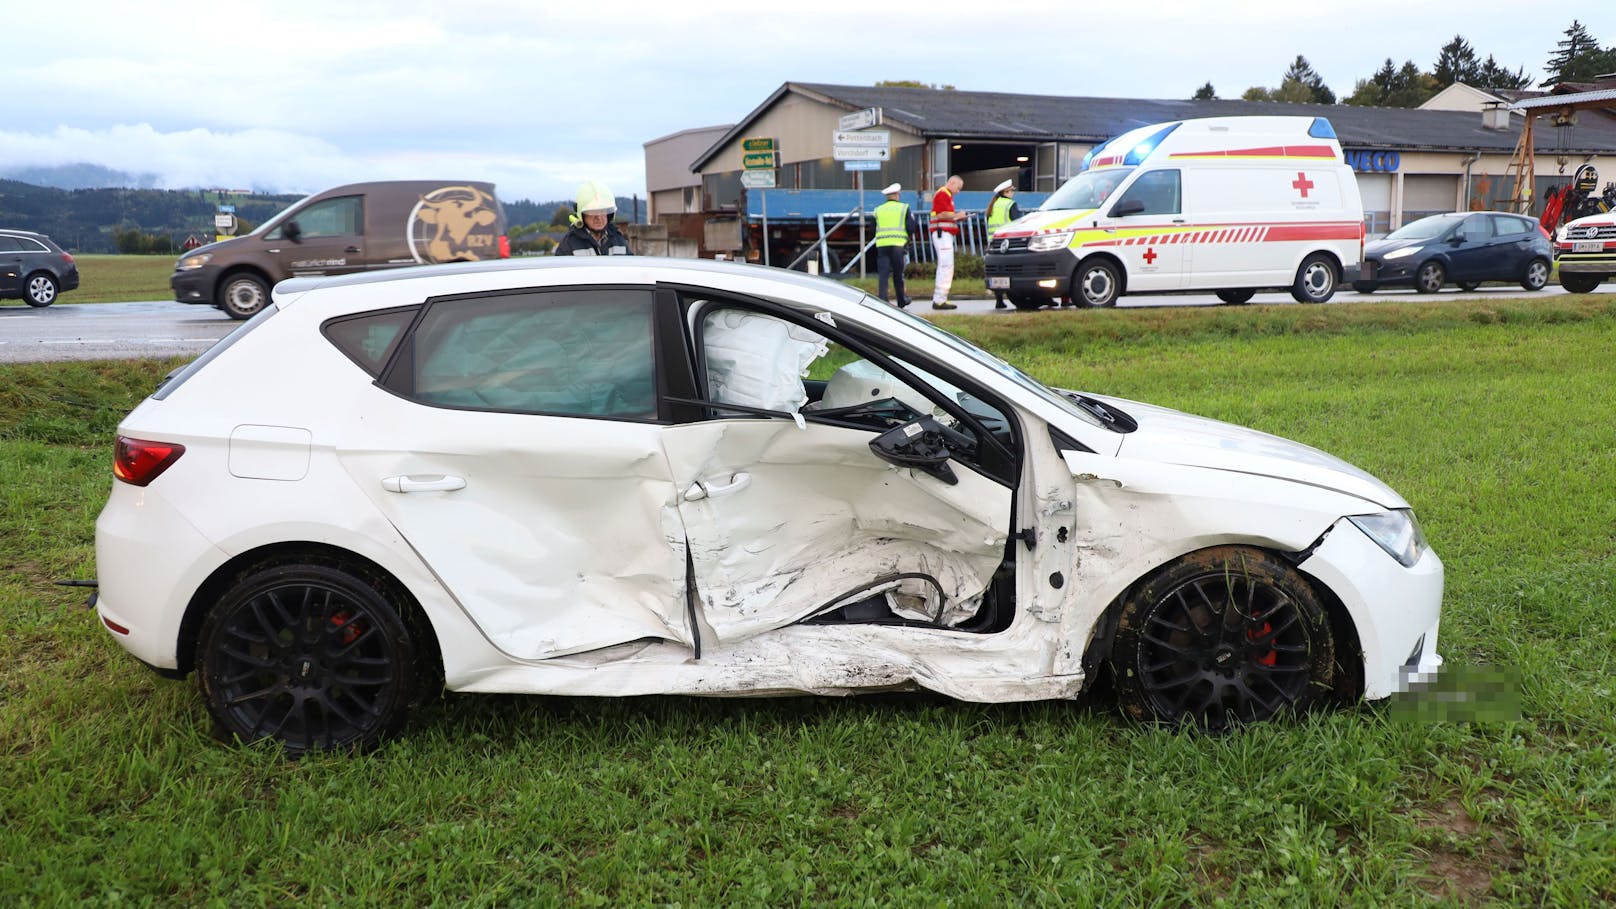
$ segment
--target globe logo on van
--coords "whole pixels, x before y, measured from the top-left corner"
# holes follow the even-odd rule
[[[498,257],[498,239],[494,228],[498,219],[493,196],[475,187],[462,185],[442,187],[422,195],[410,214],[406,229],[411,256],[419,263],[431,263],[478,260]]]

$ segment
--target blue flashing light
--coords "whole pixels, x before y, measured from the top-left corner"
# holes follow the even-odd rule
[[[1114,142],[1117,137],[1113,137],[1097,145],[1092,148],[1087,152],[1082,160],[1079,171],[1087,171],[1095,158],[1111,144]]]
[[[1317,117],[1313,121],[1308,133],[1308,135],[1314,138],[1325,139],[1337,139],[1337,135],[1332,125],[1328,119],[1323,117]]]
[[[1124,158],[1124,165],[1140,165],[1170,133],[1178,127],[1180,123],[1172,123],[1134,146]]]

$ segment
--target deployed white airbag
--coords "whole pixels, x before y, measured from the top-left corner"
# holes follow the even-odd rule
[[[710,398],[717,402],[794,414],[809,400],[802,380],[812,362],[827,352],[829,343],[818,333],[769,316],[737,310],[721,310],[706,316],[703,328],[703,344]]]

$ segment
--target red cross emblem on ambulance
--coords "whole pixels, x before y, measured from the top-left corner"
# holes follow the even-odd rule
[[[1158,254],[1154,253],[1153,247],[1148,247],[1142,257],[1144,260],[1147,266],[1154,264],[1154,260],[1159,257]]]
[[[1308,198],[1308,191],[1316,185],[1314,181],[1308,180],[1304,172],[1298,172],[1297,179],[1291,183],[1291,186],[1299,191],[1301,198]]]

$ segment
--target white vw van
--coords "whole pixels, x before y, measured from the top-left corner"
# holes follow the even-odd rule
[[[985,261],[988,288],[1006,290],[1017,307],[1031,310],[1063,298],[1080,307],[1113,305],[1121,294],[1214,290],[1225,303],[1244,303],[1262,289],[1288,289],[1300,303],[1323,303],[1359,273],[1364,239],[1362,208],[1358,189],[1331,124],[1326,118],[1265,116],[1195,119],[1138,127],[1091,150],[1082,170],[1036,210],[993,234]]]

